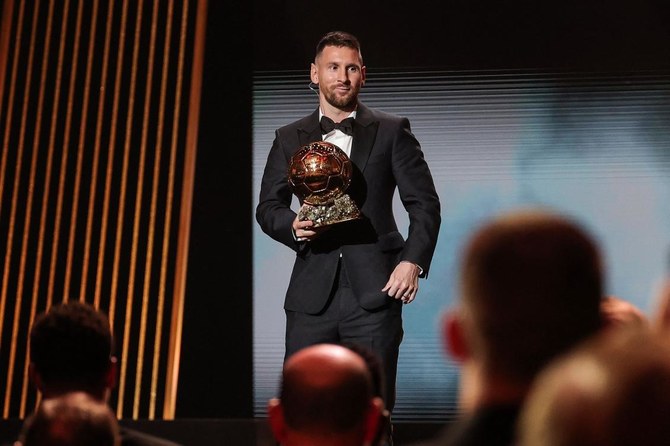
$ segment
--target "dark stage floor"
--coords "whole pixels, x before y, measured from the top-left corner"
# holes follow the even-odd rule
[[[276,446],[265,419],[182,419],[171,421],[123,421],[122,424],[134,429],[153,434],[175,441],[185,446]],[[442,424],[431,422],[424,423],[416,422],[395,423],[395,445],[400,446],[433,436],[441,428]],[[0,420],[0,446],[11,445],[20,428],[22,421],[17,419]]]

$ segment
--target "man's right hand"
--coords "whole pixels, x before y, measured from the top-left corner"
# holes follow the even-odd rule
[[[314,227],[313,221],[309,220],[299,220],[297,215],[292,225],[294,234],[297,241],[302,242],[308,242],[313,240],[331,227],[329,226]]]

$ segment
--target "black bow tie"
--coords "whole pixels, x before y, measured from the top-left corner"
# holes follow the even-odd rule
[[[323,134],[327,134],[336,129],[338,129],[344,133],[348,135],[353,135],[353,126],[354,118],[352,117],[347,118],[340,122],[336,123],[332,120],[326,116],[322,116],[320,123],[321,129]]]

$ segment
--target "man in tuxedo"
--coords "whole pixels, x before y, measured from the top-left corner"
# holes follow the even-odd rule
[[[419,277],[427,278],[440,227],[440,204],[431,173],[418,141],[412,133],[408,119],[367,107],[357,97],[367,78],[358,39],[348,32],[328,32],[317,44],[316,55],[310,69],[310,81],[318,86],[319,105],[311,114],[276,130],[263,175],[256,218],[264,232],[297,253],[284,302],[286,317],[285,359],[302,347],[322,342],[362,344],[378,354],[382,361],[387,383],[383,398],[389,410],[394,408],[396,372],[399,347],[403,336],[402,307],[415,299],[419,290]],[[291,207],[293,192],[289,185],[287,172],[293,155],[304,146],[317,141],[332,143],[344,151],[351,161],[353,170],[350,184],[346,192],[360,210],[360,218],[324,226],[315,225],[312,220],[301,220]],[[393,211],[393,197],[396,190],[409,218],[409,228],[406,239],[398,230]]]

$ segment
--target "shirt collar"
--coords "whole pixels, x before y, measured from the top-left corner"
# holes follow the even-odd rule
[[[345,119],[350,117],[355,119],[356,118],[357,110],[353,110]],[[320,107],[319,109],[319,121],[324,115],[322,111]]]

